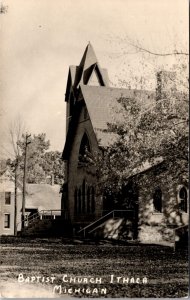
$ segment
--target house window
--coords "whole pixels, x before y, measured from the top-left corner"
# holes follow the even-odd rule
[[[5,192],[5,205],[10,205],[11,203],[11,192]]]
[[[179,206],[180,210],[187,213],[187,191],[185,187],[182,187],[179,191]]]
[[[4,228],[8,228],[6,229],[10,228],[10,214],[5,214],[4,217]]]
[[[155,212],[157,212],[161,213],[162,211],[162,192],[160,188],[156,188],[156,189],[153,195],[153,203]]]

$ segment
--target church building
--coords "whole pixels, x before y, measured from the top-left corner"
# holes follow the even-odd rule
[[[62,190],[62,210],[66,212],[74,232],[88,233],[101,234],[109,238],[119,238],[120,230],[124,223],[125,225],[125,237],[132,239],[137,239],[143,242],[171,242],[174,237],[175,240],[175,229],[188,224],[188,195],[187,184],[181,180],[178,185],[174,188],[163,186],[160,174],[157,170],[158,166],[163,165],[162,159],[156,160],[153,166],[144,165],[144,169],[141,170],[142,178],[154,172],[158,179],[158,186],[147,186],[135,193],[130,194],[130,185],[127,191],[128,195],[133,201],[132,206],[128,207],[115,207],[111,198],[107,199],[101,195],[97,189],[97,182],[96,173],[93,164],[89,164],[89,156],[86,158],[86,151],[90,154],[97,153],[110,145],[116,138],[115,134],[111,132],[106,132],[107,124],[117,122],[121,117],[120,113],[116,113],[119,109],[118,99],[124,97],[129,101],[132,99],[138,99],[139,103],[143,105],[156,101],[156,91],[150,91],[125,89],[110,87],[107,70],[101,67],[97,59],[92,45],[89,43],[86,48],[80,63],[78,66],[70,66],[68,75],[65,98],[67,107],[66,114],[66,140],[62,157],[65,162],[66,173],[65,183]],[[134,228],[134,224],[137,229],[135,233],[130,234],[129,227]],[[176,209],[176,201],[180,203]],[[114,234],[110,233],[114,227]],[[166,203],[170,203],[169,208]]]

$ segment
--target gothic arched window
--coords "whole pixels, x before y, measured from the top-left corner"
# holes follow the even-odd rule
[[[94,213],[95,211],[95,191],[94,187],[91,187],[91,212]]]
[[[82,187],[82,211],[84,214],[85,210],[85,204],[86,198],[85,200],[86,196],[86,185],[85,180],[83,180]]]
[[[90,150],[90,145],[89,140],[86,133],[85,132],[82,138],[80,147],[79,152],[79,162],[83,163],[88,162],[88,153],[92,152]]]
[[[90,213],[91,208],[90,201],[90,189],[88,186],[87,191],[87,213]]]
[[[179,207],[181,211],[187,212],[187,189],[184,187],[182,187],[179,191],[179,198],[180,202],[179,203]]]
[[[157,188],[156,189],[153,195],[153,202],[154,208],[156,212],[162,212],[162,192],[160,188],[159,187]]]
[[[81,189],[79,189],[78,192],[78,203],[77,208],[78,214],[81,214]]]
[[[78,191],[76,187],[74,194],[74,214],[76,215],[78,212]]]

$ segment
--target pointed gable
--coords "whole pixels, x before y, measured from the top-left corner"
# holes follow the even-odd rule
[[[81,78],[78,84],[86,85],[89,84],[90,81],[89,80],[93,73],[93,76],[95,71],[96,80],[96,85],[107,86],[108,86],[108,82],[107,78],[104,78],[104,74],[105,74],[100,67],[93,48],[91,44],[89,43],[86,48],[84,54],[80,63],[80,67],[82,71],[81,76]],[[97,84],[98,83],[99,81],[99,84]]]
[[[93,71],[89,79],[88,84],[89,85],[96,86],[100,86],[101,84],[96,70],[93,70]]]
[[[107,71],[106,69],[102,69],[99,64],[93,48],[91,44],[89,43],[86,48],[80,63],[79,66],[70,66],[69,69],[66,91],[65,101],[68,101],[71,88],[77,89],[82,83],[82,85],[109,86],[109,81]]]
[[[91,44],[89,43],[86,48],[81,61],[80,63],[80,67],[82,67],[83,71],[83,72],[90,68],[93,65],[97,63],[97,59],[93,48]]]

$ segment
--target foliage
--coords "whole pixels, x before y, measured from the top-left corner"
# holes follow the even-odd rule
[[[61,153],[57,151],[48,151],[50,144],[50,142],[46,140],[45,132],[37,135],[33,135],[30,139],[27,146],[27,183],[46,183],[48,177],[54,176],[55,182],[57,184],[61,184],[63,180],[64,176],[64,170],[63,163],[61,159]],[[19,141],[17,143],[20,151],[19,162],[19,166],[20,170],[19,175],[19,181],[22,182],[23,171],[24,165],[24,160],[26,145],[26,136],[23,134]],[[14,161],[9,160],[8,163],[14,165]]]
[[[43,168],[46,174],[54,174],[54,181],[56,184],[60,184],[63,183],[64,175],[64,166],[63,162],[61,158],[61,153],[58,151],[49,151],[45,153],[44,158],[45,161],[44,162]]]
[[[165,161],[170,172],[172,171],[174,178],[174,182],[182,174],[187,171],[188,151],[188,102],[187,95],[183,93],[175,92],[160,98],[150,103],[148,107],[144,107],[139,104],[137,99],[129,99],[121,98],[117,100],[121,105],[120,113],[122,117],[120,122],[108,125],[107,133],[113,132],[117,135],[117,139],[113,144],[102,151],[102,156],[95,154],[94,157],[99,183],[99,188],[101,192],[106,191],[106,193],[114,195],[122,190],[123,186],[127,184],[130,177],[141,172],[149,165],[154,165],[157,159]],[[153,177],[153,182],[157,177]]]

